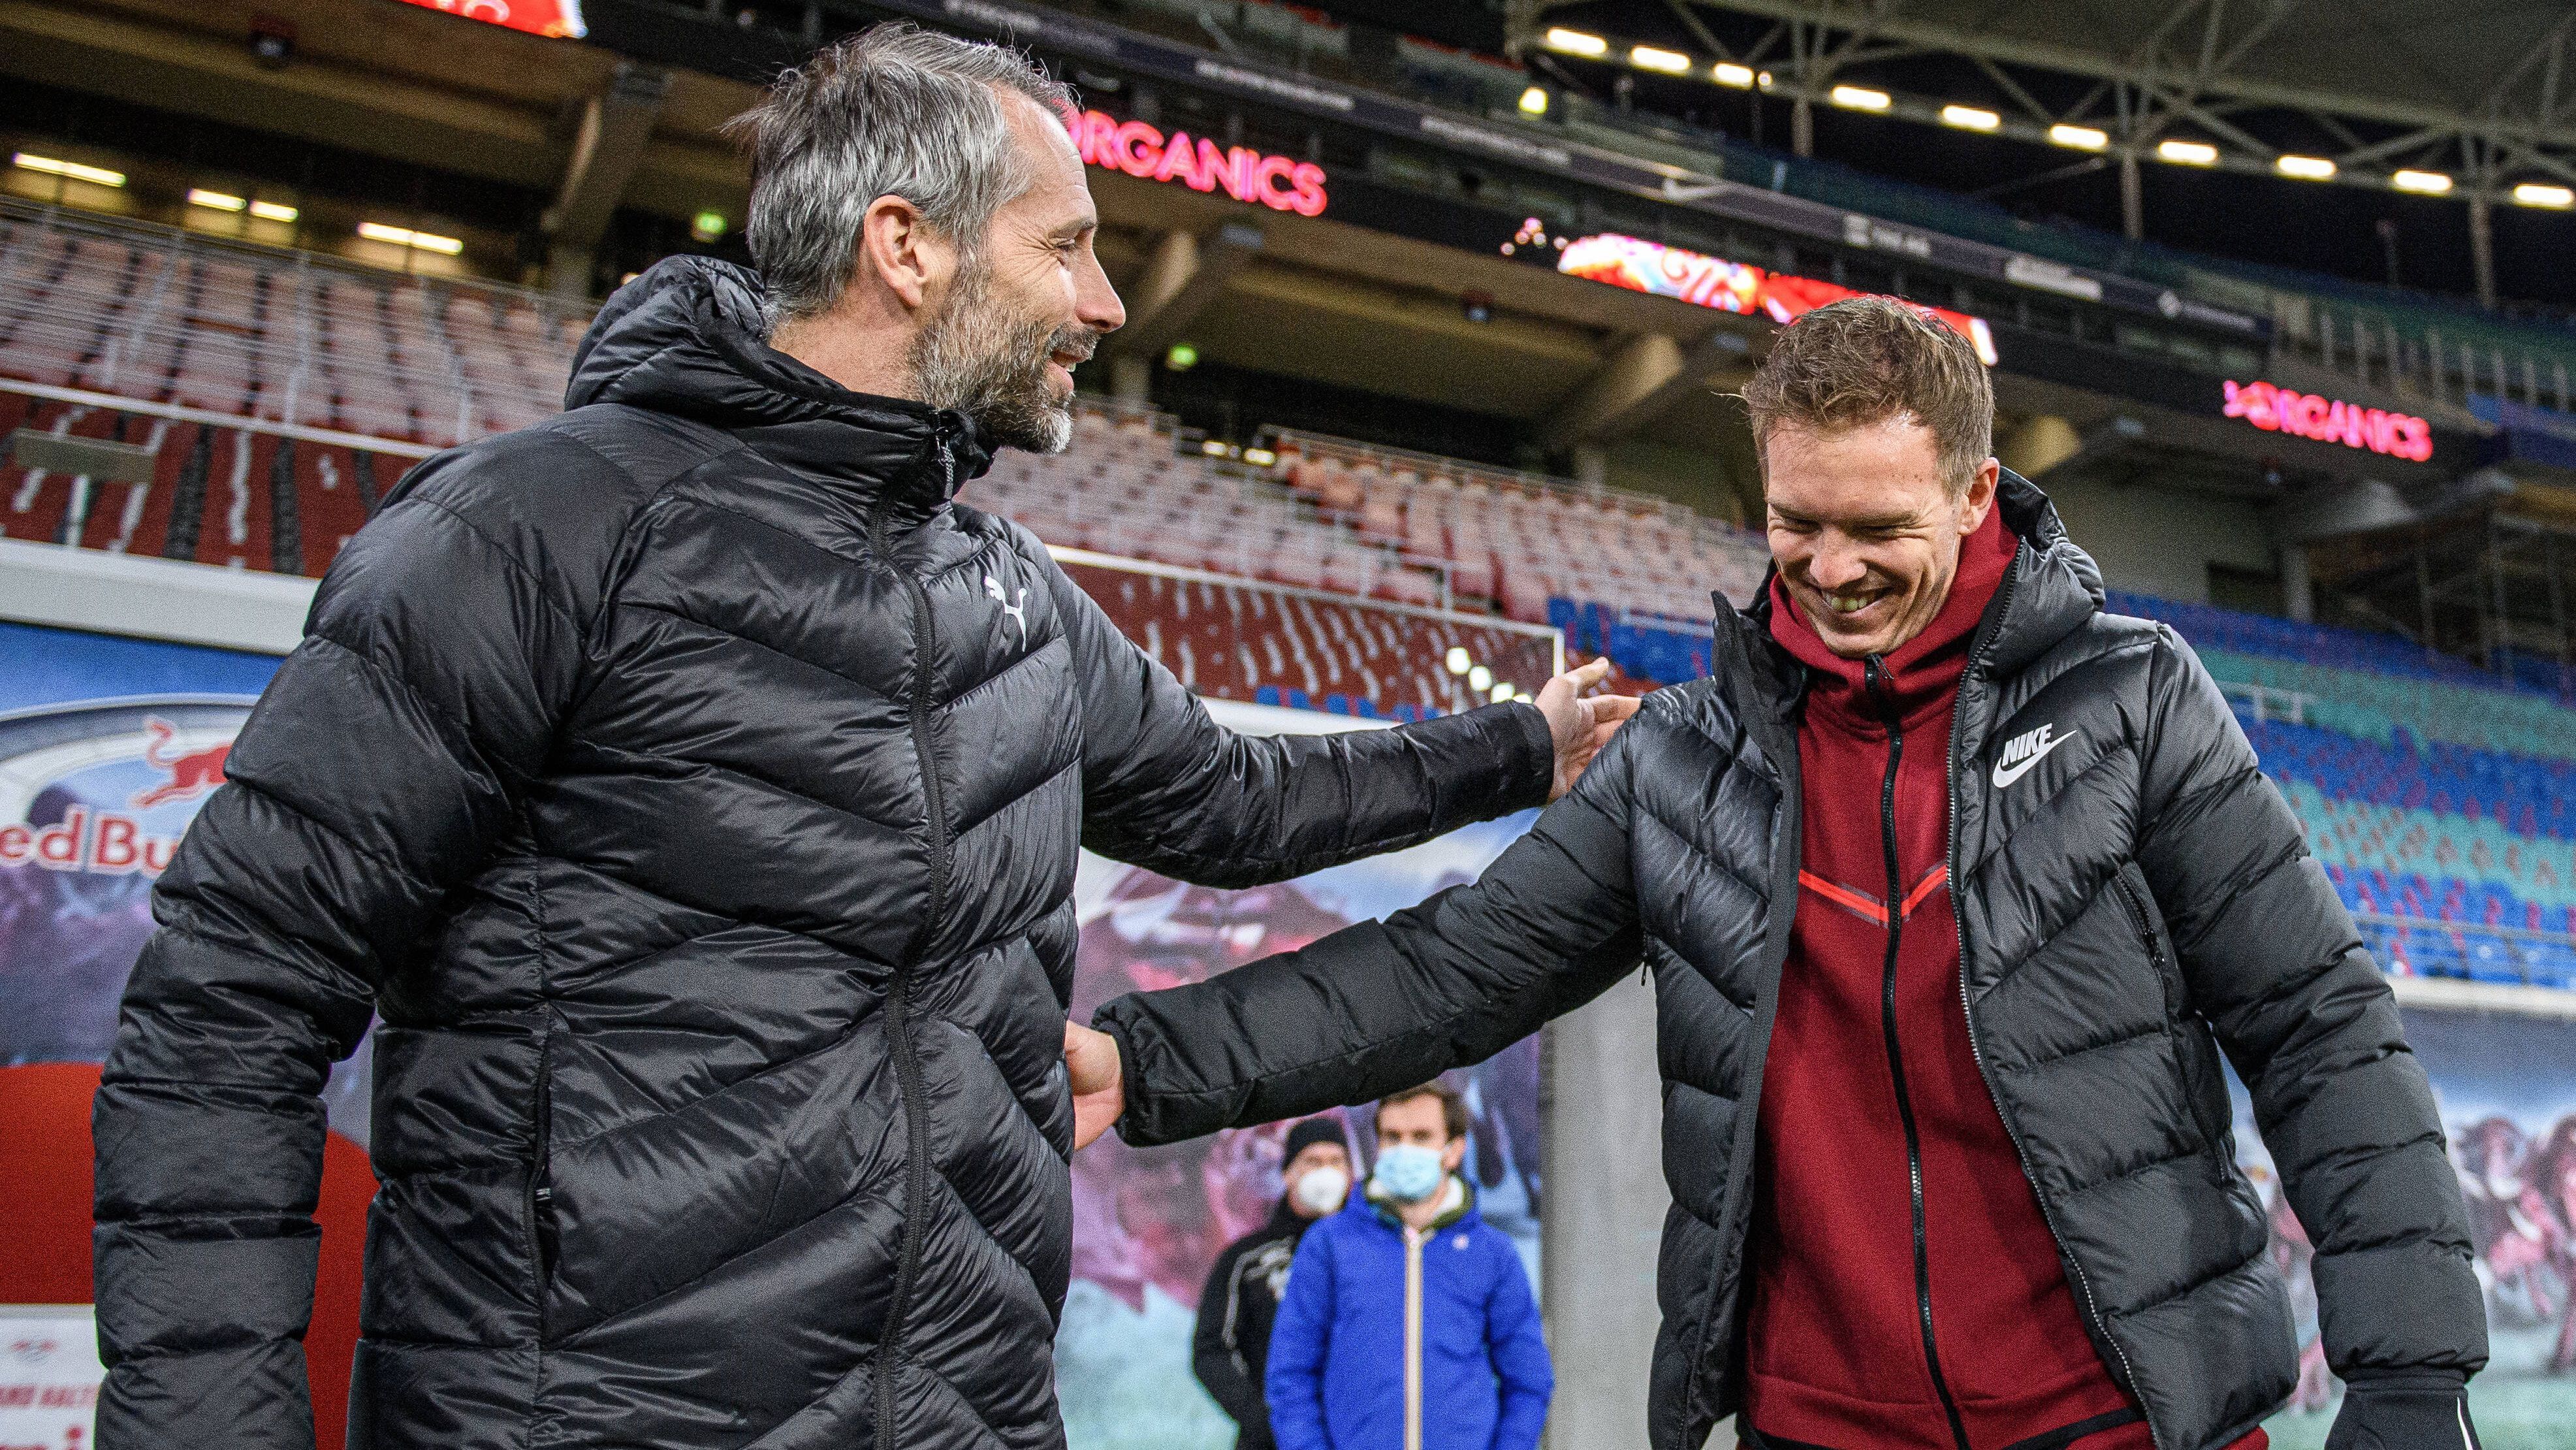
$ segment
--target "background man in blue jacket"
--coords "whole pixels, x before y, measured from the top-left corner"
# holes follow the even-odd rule
[[[1529,1281],[1511,1241],[1477,1215],[1473,1188],[1457,1173],[1466,1149],[1467,1114],[1458,1094],[1437,1081],[1387,1097],[1376,1108],[1377,1157],[1365,1196],[1309,1230],[1297,1249],[1270,1345],[1265,1386],[1278,1450],[1535,1450],[1553,1387],[1552,1371]]]

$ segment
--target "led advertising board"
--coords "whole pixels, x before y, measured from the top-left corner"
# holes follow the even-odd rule
[[[580,38],[588,33],[579,0],[404,0],[408,3],[482,22],[547,37]]]
[[[2294,391],[2261,380],[2246,385],[2230,380],[2223,383],[2223,414],[2231,418],[2241,418],[2255,427],[2323,442],[2334,442],[2413,462],[2427,462],[2433,455],[2432,427],[2426,419]]]
[[[1559,272],[1743,315],[1765,315],[1783,326],[1825,304],[1864,293],[1831,282],[1763,269],[1625,235],[1597,233],[1566,244],[1557,263]],[[1999,359],[1987,321],[1964,313],[1909,302],[1917,311],[1942,322],[1970,340],[1983,362],[1992,367]]]
[[[1323,213],[1328,202],[1326,172],[1320,165],[1238,146],[1224,147],[1205,137],[1194,138],[1184,131],[1164,132],[1143,120],[1120,120],[1096,110],[1067,115],[1066,123],[1085,162],[1144,179],[1185,185],[1200,192],[1222,191],[1233,199],[1312,217]]]

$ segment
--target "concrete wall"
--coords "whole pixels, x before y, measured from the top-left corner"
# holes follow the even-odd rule
[[[1648,1369],[1659,1319],[1654,1286],[1659,1237],[1669,1198],[1661,1171],[1660,1112],[1652,988],[1631,976],[1593,1003],[1549,1026],[1546,1042],[1547,1175],[1544,1204],[1544,1303],[1558,1382],[1547,1433],[1547,1450],[1645,1450]],[[1733,1446],[1733,1435],[1723,1426],[1710,1444],[1720,1450]]]
[[[2267,572],[2277,567],[2273,533],[2263,508],[2247,502],[2179,494],[2142,487],[2099,483],[2071,473],[2053,472],[2038,481],[2054,501],[2073,540],[2097,560],[2110,587],[2198,603],[2208,601],[2208,567],[2213,564]]]

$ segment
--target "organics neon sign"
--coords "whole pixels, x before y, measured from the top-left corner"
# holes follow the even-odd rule
[[[2224,417],[2241,418],[2259,429],[2284,432],[2316,441],[2332,442],[2414,462],[2429,461],[2434,450],[2429,422],[2423,418],[2292,391],[2264,381],[2241,385],[2233,380],[2224,382]]]
[[[1830,302],[1867,294],[1827,281],[1777,272],[1619,234],[1597,234],[1568,243],[1560,255],[1558,271],[1639,292],[1676,298],[1693,304],[1744,315],[1765,315],[1783,326]],[[1943,323],[1971,341],[1981,359],[1990,367],[1999,361],[1991,329],[1986,320],[1957,311],[1906,302],[1918,312]]]
[[[1320,215],[1327,206],[1326,174],[1322,166],[1239,146],[1221,147],[1212,140],[1177,130],[1168,134],[1141,120],[1122,121],[1098,111],[1083,111],[1064,118],[1084,162],[1140,178],[1184,185],[1206,194],[1221,190],[1236,201],[1260,204],[1310,217]]]

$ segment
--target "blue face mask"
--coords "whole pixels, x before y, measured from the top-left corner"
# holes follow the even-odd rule
[[[1439,1150],[1414,1144],[1394,1144],[1381,1147],[1371,1175],[1371,1186],[1383,1196],[1404,1203],[1420,1203],[1439,1190],[1446,1175]]]

